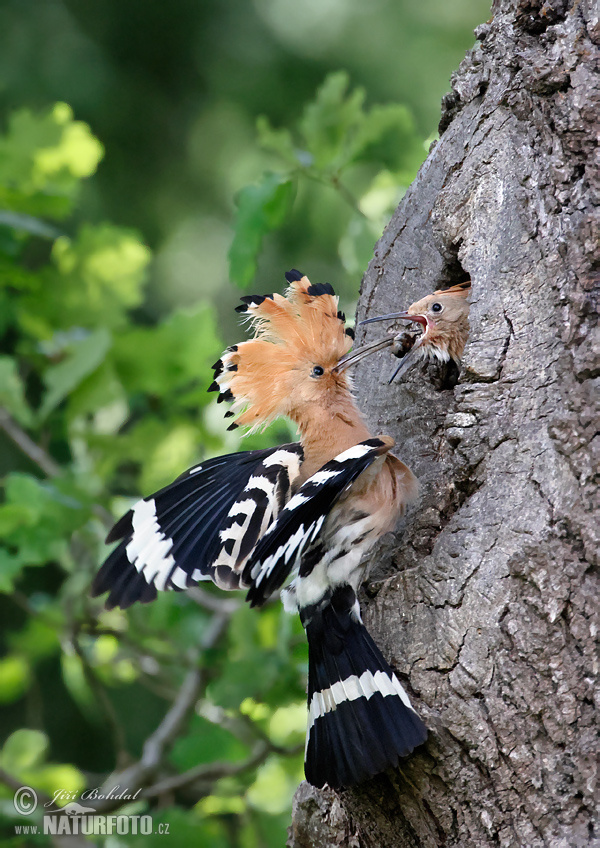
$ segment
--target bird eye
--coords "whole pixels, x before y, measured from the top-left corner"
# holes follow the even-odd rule
[[[324,368],[318,365],[317,365],[313,367],[312,371],[311,376],[316,378],[322,376],[324,373]]]
[[[430,311],[433,313],[439,314],[443,309],[444,308],[442,304],[438,302],[434,302],[430,307]]]

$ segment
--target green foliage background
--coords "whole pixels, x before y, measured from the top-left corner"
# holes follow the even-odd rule
[[[283,290],[283,271],[298,266],[317,282],[332,281],[350,312],[375,241],[424,157],[450,73],[472,42],[471,29],[489,13],[484,0],[356,3],[351,0],[257,0],[253,3],[59,0],[14,0],[0,6],[4,46],[0,54],[0,436],[0,614],[2,622],[0,669],[0,820],[6,845],[50,844],[49,837],[16,835],[15,825],[41,823],[40,811],[27,818],[15,814],[10,777],[52,797],[58,789],[74,794],[104,785],[139,757],[193,668],[203,673],[194,707],[144,787],[187,773],[183,785],[116,808],[118,812],[153,813],[155,823],[170,824],[170,836],[95,837],[97,845],[282,846],[293,792],[302,775],[306,651],[301,627],[275,603],[258,613],[206,586],[192,597],[169,593],[150,606],[108,612],[89,598],[89,583],[104,555],[105,531],[136,497],[156,490],[201,458],[235,450],[241,445],[207,391],[211,362],[242,333],[232,311],[241,290]],[[294,438],[284,422],[244,442],[249,448]]]

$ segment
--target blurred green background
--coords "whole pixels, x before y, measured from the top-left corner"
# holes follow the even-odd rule
[[[49,837],[15,834],[15,826],[41,824],[40,811],[26,818],[15,813],[11,780],[51,796],[59,789],[76,794],[111,781],[109,774],[139,760],[144,742],[160,723],[190,670],[203,670],[192,715],[165,750],[146,787],[185,773],[180,785],[114,809],[154,815],[154,823],[170,824],[170,835],[94,837],[97,845],[282,846],[294,790],[302,775],[306,651],[301,627],[275,603],[259,614],[205,586],[196,596],[166,595],[150,606],[107,612],[88,596],[90,579],[104,556],[105,531],[138,495],[151,493],[203,457],[236,450],[241,443],[206,390],[213,376],[209,365],[242,333],[233,310],[242,287],[258,293],[284,289],[283,271],[297,266],[316,282],[332,282],[350,314],[373,246],[435,137],[440,99],[472,39],[472,29],[490,14],[486,0],[455,1],[257,0],[245,3],[139,0],[4,0],[0,6],[0,335],[0,616],[3,624],[0,663],[0,819],[4,845],[52,844]],[[243,442],[253,448],[295,437],[283,421]]]

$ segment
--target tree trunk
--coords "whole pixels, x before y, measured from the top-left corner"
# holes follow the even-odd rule
[[[397,453],[421,479],[421,498],[398,533],[380,546],[362,604],[367,626],[398,673],[430,731],[430,740],[396,771],[338,795],[302,784],[296,795],[290,847],[347,846],[366,848],[519,846],[565,848],[600,844],[600,834],[593,810],[597,737],[593,695],[599,603],[593,512],[595,459],[592,395],[599,368],[593,356],[593,292],[599,281],[597,245],[598,162],[595,144],[600,110],[599,58],[600,24],[593,0],[497,0],[491,21],[475,30],[479,43],[465,58],[442,105],[441,135],[380,241],[363,282],[358,318],[396,311],[433,290],[472,277],[470,335],[457,385],[435,366],[417,367],[399,384],[386,385],[396,360],[384,352],[366,359],[357,374],[358,393],[375,433],[389,433],[397,439]],[[356,343],[375,338],[379,330],[369,326]]]

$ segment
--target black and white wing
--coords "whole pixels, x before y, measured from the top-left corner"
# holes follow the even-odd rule
[[[106,543],[122,540],[106,560],[93,581],[92,596],[98,596],[108,591],[107,608],[118,606],[126,608],[136,601],[148,602],[156,598],[158,590],[183,590],[201,580],[211,580],[223,590],[243,587],[242,575],[245,562],[254,547],[289,499],[292,486],[298,476],[303,454],[301,446],[295,443],[266,450],[242,452],[211,459],[190,469],[171,484],[153,495],[139,501],[110,531]]]
[[[390,448],[390,440],[374,438],[361,442],[340,454],[321,468],[304,483],[282,510],[278,518],[267,530],[246,562],[243,573],[243,583],[250,586],[247,597],[252,606],[262,605],[272,593],[281,587],[287,578],[300,564],[301,559],[315,541],[332,507],[363,471]]]

